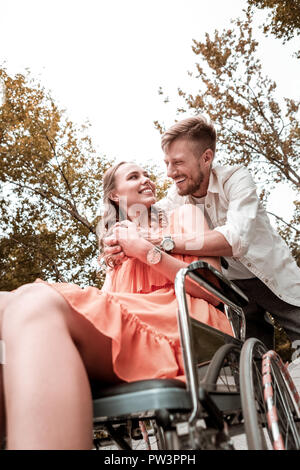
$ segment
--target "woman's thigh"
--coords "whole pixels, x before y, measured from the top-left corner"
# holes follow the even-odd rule
[[[112,356],[112,340],[103,334],[85,317],[71,308],[68,303],[68,308],[69,312],[67,318],[68,327],[72,338],[77,348],[86,367],[86,369],[90,379],[103,381],[107,383],[119,383],[123,382],[115,373],[113,369]]]
[[[37,321],[39,317],[44,317],[45,321],[52,319],[54,310],[62,320],[61,324],[66,334],[70,336],[80,355],[90,379],[103,381],[109,383],[117,383],[122,381],[116,375],[113,370],[112,359],[112,343],[111,339],[104,335],[86,318],[72,308],[61,294],[56,291],[53,287],[45,284],[33,283],[21,287],[10,294],[12,301],[8,303],[10,310],[15,310],[16,315],[32,315]],[[26,309],[20,309],[21,305],[26,305]]]

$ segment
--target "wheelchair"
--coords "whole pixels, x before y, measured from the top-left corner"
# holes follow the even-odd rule
[[[192,450],[235,450],[234,437],[240,435],[246,435],[248,450],[300,450],[300,400],[295,386],[279,355],[273,351],[268,351],[264,344],[256,338],[245,339],[246,325],[243,309],[249,301],[238,287],[206,262],[197,261],[178,271],[175,281],[175,290],[178,306],[177,317],[184,363],[186,382],[174,379],[150,379],[106,387],[92,382],[94,422],[94,445],[97,450],[114,444],[120,450],[137,449],[139,443],[143,442],[143,448],[149,449],[187,451]],[[230,336],[216,329],[197,321],[189,316],[185,285],[187,276],[217,299],[231,324],[234,335]]]

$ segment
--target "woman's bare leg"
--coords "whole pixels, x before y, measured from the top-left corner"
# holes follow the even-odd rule
[[[2,340],[2,322],[3,314],[4,310],[7,306],[12,294],[8,292],[1,291],[0,294],[0,450],[2,445],[5,433],[5,412],[4,399],[3,376],[3,362],[5,358],[5,346]]]
[[[7,441],[7,449],[92,449],[92,403],[89,382],[87,373],[92,377],[108,382],[118,381],[112,370],[111,357],[111,341],[103,335],[86,319],[72,310],[62,296],[47,285],[25,285],[14,293],[15,298],[8,305],[4,312],[3,323],[3,336],[6,346],[6,363],[4,367],[4,386],[6,399]]]

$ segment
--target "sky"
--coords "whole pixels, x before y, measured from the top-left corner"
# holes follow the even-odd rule
[[[14,0],[0,1],[0,64],[5,65],[10,74],[24,73],[26,69],[49,91],[60,107],[65,109],[69,118],[79,125],[87,121],[91,124],[90,134],[97,152],[119,160],[137,160],[140,164],[151,161],[161,164],[163,156],[160,146],[160,136],[154,125],[155,119],[168,127],[177,119],[176,110],[180,103],[177,97],[177,87],[187,90],[194,86],[187,71],[194,71],[196,57],[192,50],[192,39],[202,40],[206,32],[211,33],[216,29],[221,30],[230,25],[230,19],[241,15],[243,7],[247,5],[246,0],[135,0]],[[257,31],[260,44],[259,53],[266,74],[277,82],[279,95],[300,99],[300,60],[293,59],[292,54],[297,48],[295,41],[283,46],[281,41],[271,37],[267,39]],[[291,214],[293,193],[284,185],[275,191],[270,201],[269,209],[286,218]],[[161,86],[171,101],[166,105],[158,91]],[[257,17],[257,24],[264,21],[264,16],[260,13]],[[288,203],[282,204],[282,193]]]

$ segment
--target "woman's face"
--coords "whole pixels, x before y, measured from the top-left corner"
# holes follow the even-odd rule
[[[142,206],[147,209],[156,202],[155,185],[149,178],[149,176],[147,172],[139,166],[133,163],[126,163],[119,167],[115,174],[115,188],[111,193],[110,198],[113,200],[129,215],[130,208],[132,213],[133,206],[137,205]]]

